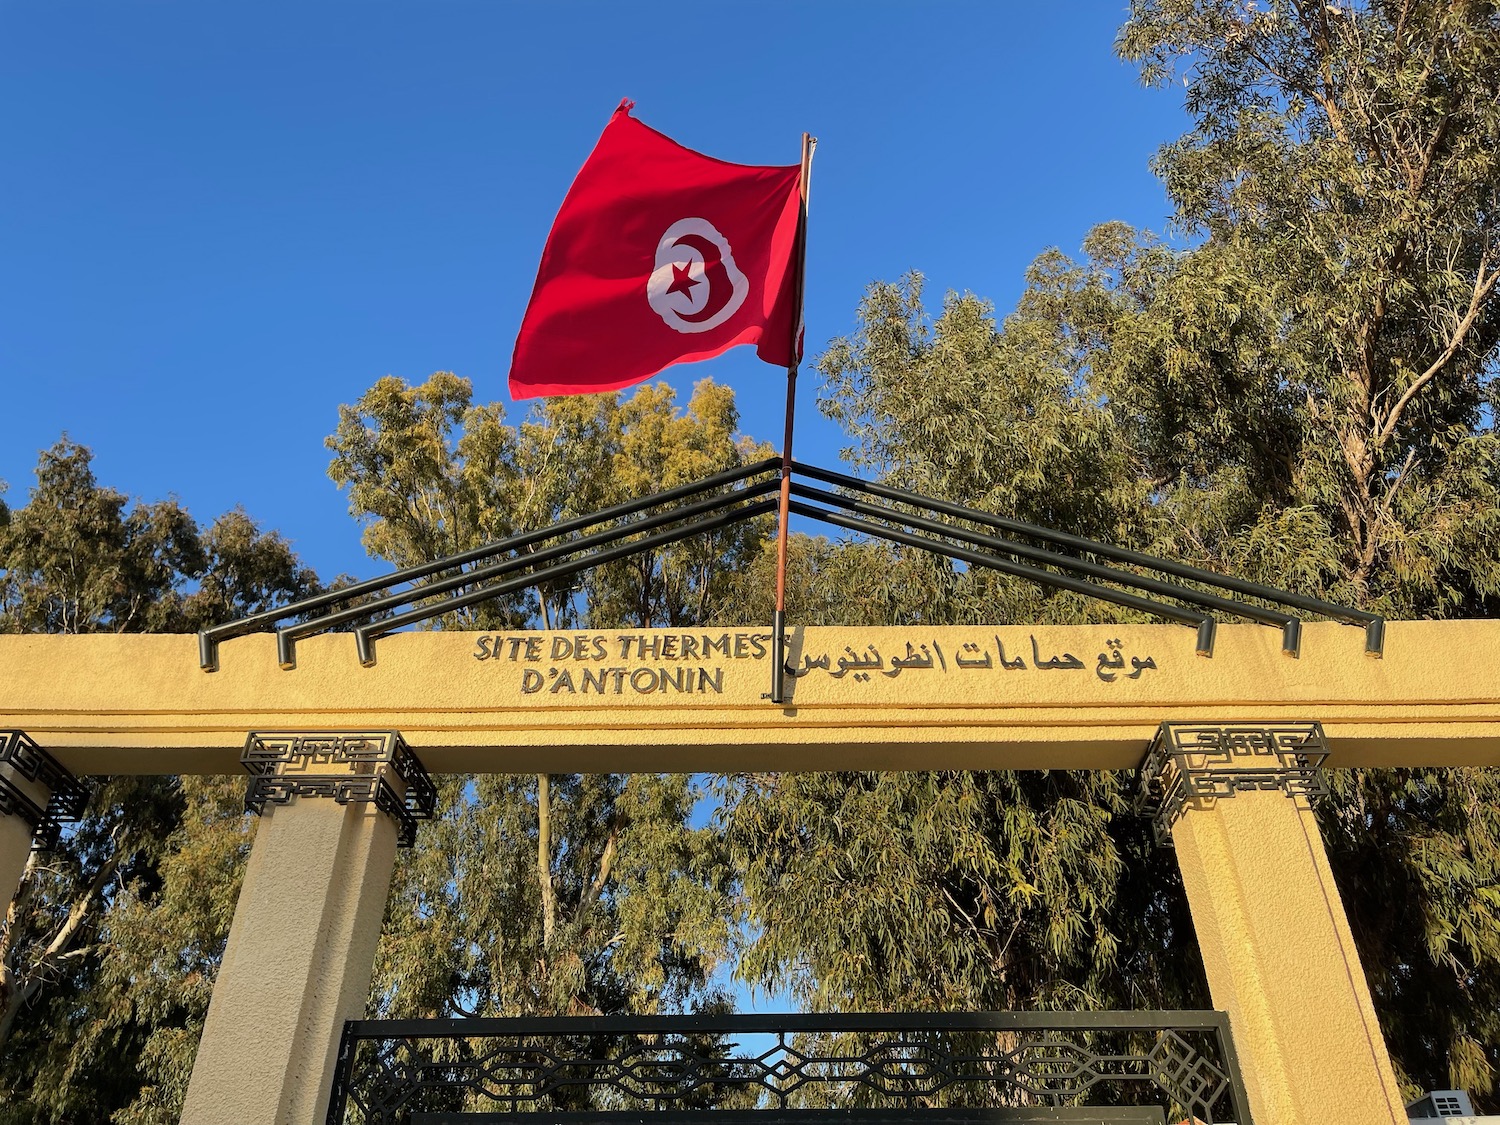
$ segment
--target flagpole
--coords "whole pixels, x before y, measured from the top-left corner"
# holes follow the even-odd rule
[[[771,699],[774,704],[786,703],[785,610],[791,486],[793,429],[796,382],[799,362],[798,347],[802,334],[808,203],[811,165],[816,139],[805,132],[802,136],[801,168],[799,183],[800,210],[797,234],[794,314],[791,326],[791,360],[788,370],[778,523],[776,597],[773,618]]]

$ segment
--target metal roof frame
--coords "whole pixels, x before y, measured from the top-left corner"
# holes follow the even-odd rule
[[[1380,615],[1267,586],[795,461],[785,470],[781,457],[773,457],[449,556],[200,631],[200,664],[204,671],[217,671],[219,644],[250,633],[276,631],[279,666],[294,669],[297,639],[342,628],[352,630],[361,664],[373,666],[377,639],[434,617],[748,520],[775,510],[784,472],[790,475],[791,511],[810,519],[1031,581],[1050,589],[1065,590],[1195,628],[1199,655],[1211,656],[1218,614],[1280,628],[1284,654],[1298,656],[1302,620],[1293,610],[1364,627],[1366,654],[1378,658],[1383,652],[1384,620]],[[773,668],[773,702],[783,702],[784,657]],[[833,488],[802,484],[797,475]]]

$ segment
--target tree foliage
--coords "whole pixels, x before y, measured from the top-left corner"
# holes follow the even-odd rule
[[[784,775],[734,778],[725,791],[733,850],[757,939],[749,946],[740,971],[763,988],[785,982],[810,1010],[945,1010],[1180,1006],[1201,993],[1201,969],[1190,942],[1176,960],[1159,959],[1167,936],[1184,929],[1185,902],[1172,860],[1151,847],[1149,829],[1129,813],[1129,776],[1114,773],[993,771]]]
[[[208,624],[265,609],[316,586],[316,576],[299,563],[286,541],[275,533],[263,533],[242,510],[232,510],[202,529],[175,500],[132,503],[126,495],[96,482],[89,450],[65,439],[41,453],[28,503],[0,520],[0,628],[7,632],[91,633],[102,632],[192,632]]]
[[[854,331],[823,353],[824,411],[844,428],[855,468],[903,487],[1401,617],[1493,616],[1500,591],[1500,483],[1495,426],[1500,325],[1500,29],[1493,0],[1134,0],[1116,46],[1154,84],[1181,78],[1193,126],[1155,161],[1175,209],[1174,242],[1112,222],[1090,232],[1076,258],[1051,249],[1032,264],[1019,305],[1002,321],[975,295],[951,295],[929,316],[919,275],[869,288]],[[722,1004],[710,981],[743,919],[742,976],[831,1008],[1202,1006],[1208,999],[1175,866],[1125,808],[1129,778],[1108,772],[738,775],[717,782],[718,824],[694,827],[703,793],[690,777],[546,775],[443,779],[441,813],[399,863],[378,960],[372,1010],[389,1015],[652,1011]],[[0,1079],[8,1093],[0,1121],[170,1121],[183,1087],[250,831],[224,784],[112,779],[61,856],[36,865],[0,940]],[[417,387],[387,377],[340,414],[329,475],[345,489],[371,555],[399,566],[429,561],[761,457],[768,451],[738,438],[732,394],[705,381],[681,411],[667,388],[545,401],[514,426],[456,376],[440,373]],[[1493,1098],[1500,1050],[1500,786],[1496,770],[1341,771],[1319,817],[1387,1038],[1409,1088],[1458,1086]],[[233,512],[204,531],[174,503],[136,504],[94,482],[86,450],[64,443],[45,453],[29,504],[0,511],[0,628],[25,631],[186,630],[305,592],[314,582],[280,541]],[[769,620],[774,559],[763,520],[450,615],[443,628],[618,627]],[[895,546],[795,536],[790,557],[790,618],[804,624],[1125,621],[1121,611]]]
[[[1483,613],[1500,577],[1492,551],[1471,551],[1496,530],[1493,412],[1500,319],[1500,54],[1493,3],[1404,0],[1322,4],[1282,1],[1250,6],[1222,0],[1138,0],[1120,36],[1120,50],[1156,82],[1182,68],[1195,128],[1161,152],[1156,163],[1184,230],[1206,240],[1207,264],[1257,310],[1257,361],[1246,376],[1295,403],[1300,424],[1279,434],[1279,444],[1305,500],[1337,544],[1330,560],[1339,586],[1397,613]],[[1233,306],[1216,319],[1234,331]],[[1420,518],[1436,508],[1441,521]]]
[[[165,777],[96,778],[88,809],[56,851],[33,854],[0,932],[0,1122],[83,1121],[174,1121],[229,921],[249,830],[240,807],[241,782]],[[61,633],[189,631],[315,592],[318,582],[279,535],[262,532],[237,509],[201,528],[175,500],[139,503],[95,480],[89,450],[65,439],[42,453],[27,504],[0,515],[0,631]]]
[[[853,439],[845,455],[862,469],[906,487],[1401,617],[1490,616],[1500,589],[1495,407],[1500,40],[1493,3],[1236,3],[1229,0],[1136,0],[1118,46],[1154,82],[1182,72],[1195,127],[1157,157],[1186,248],[1111,223],[1093,231],[1077,260],[1049,250],[1032,265],[1019,306],[999,325],[979,298],[951,295],[929,320],[917,276],[869,289],[855,331],[822,356],[827,411]],[[1206,1000],[1184,914],[1164,899],[1173,880],[1142,855],[1104,775],[1070,780],[1082,797],[1071,809],[1055,788],[1008,777],[912,776],[748,779],[732,812],[758,944],[746,965],[763,979],[798,965],[805,995],[835,1004],[1047,1003],[1061,989],[1079,1003]],[[1490,1095],[1500,1057],[1500,851],[1497,770],[1340,771],[1319,815],[1392,1052],[1408,1089],[1455,1086]],[[867,587],[923,573],[903,611],[919,620],[1079,621],[1119,612],[894,550],[864,549]],[[1065,869],[1072,900],[1026,896]],[[1025,954],[995,958],[996,935],[1014,930]],[[1027,851],[1036,836],[1066,840],[1076,852]],[[928,810],[941,808],[950,839],[932,838]],[[1111,955],[1137,958],[1130,972],[1112,972]],[[819,914],[820,894],[840,904]]]
[[[711,829],[690,825],[699,787],[684,775],[501,775],[444,778],[440,814],[399,862],[377,960],[372,1010],[393,1017],[473,1015],[649,1013],[698,1009],[723,1003],[710,978],[727,951],[732,921],[728,907],[730,875]]]
[[[723,1004],[710,975],[726,955],[732,927],[731,881],[717,833],[690,823],[702,789],[693,777],[658,775],[489,775],[443,779],[440,814],[399,862],[377,962],[373,1008],[390,1015],[652,1012]],[[370,552],[402,566],[426,562],[762,459],[769,450],[739,439],[732,391],[704,380],[681,411],[666,385],[642,387],[626,400],[612,394],[544,400],[513,427],[499,405],[474,406],[468,381],[441,372],[417,387],[386,378],[340,414],[329,475],[346,488]],[[699,623],[734,603],[737,572],[765,551],[763,519],[597,568],[577,578],[444,617],[439,626],[463,628],[677,626]]]
[[[641,387],[626,401],[613,394],[544,399],[516,426],[507,425],[501,404],[473,405],[469,381],[439,372],[417,387],[390,376],[373,385],[354,406],[341,407],[339,427],[327,442],[334,455],[329,476],[349,493],[350,513],[363,524],[367,551],[400,567],[430,562],[522,532],[543,530],[557,523],[770,456],[768,447],[739,439],[733,393],[707,379],[698,384],[685,410],[676,409],[674,392],[664,384]],[[516,628],[532,622],[546,628],[633,623],[675,625],[706,619],[726,596],[735,572],[761,549],[767,523],[761,519],[591,570],[579,578],[455,611],[444,620],[447,627]]]

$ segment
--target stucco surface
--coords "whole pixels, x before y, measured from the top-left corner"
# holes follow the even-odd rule
[[[1171,625],[798,629],[791,633],[792,700],[785,708],[769,703],[768,633],[754,629],[511,634],[407,633],[380,640],[375,667],[361,667],[347,634],[300,641],[295,670],[278,668],[272,636],[258,634],[225,643],[218,673],[200,672],[195,638],[188,636],[0,636],[0,725],[24,729],[75,772],[233,772],[247,730],[399,729],[433,772],[709,771],[742,769],[1133,768],[1160,721],[1321,720],[1337,765],[1500,764],[1500,621],[1391,622],[1383,660],[1364,655],[1362,630],[1334,623],[1309,623],[1297,659],[1280,652],[1280,631],[1256,625],[1222,625],[1213,657],[1195,656],[1193,630]],[[1066,656],[1077,666],[1036,667]]]
[[[32,836],[30,827],[18,816],[0,815],[0,912],[7,909],[18,888],[31,847]]]
[[[396,849],[396,831],[393,820],[370,805],[341,806],[326,798],[294,798],[287,806],[269,806],[260,822],[196,1058],[181,1120],[186,1125],[300,1125],[324,1121],[343,1021],[363,1016]]]
[[[20,815],[0,813],[0,919],[4,919],[4,914],[17,890],[31,849],[33,829]],[[46,786],[21,776],[8,765],[0,765],[0,772],[10,784],[17,788],[40,808],[46,808],[50,793]]]
[[[1250,792],[1191,808],[1174,827],[1173,836],[1214,1006],[1228,1014],[1256,1125],[1406,1125],[1407,1119],[1361,966],[1314,817],[1302,802],[1275,792]]]
[[[1281,653],[1279,631],[1252,625],[1222,626],[1212,658],[1195,655],[1194,631],[1176,626],[976,627],[793,630],[791,703],[770,704],[769,633],[752,628],[521,634],[411,633],[380,640],[374,667],[361,667],[348,635],[301,641],[295,669],[281,670],[270,635],[225,643],[219,672],[201,672],[194,636],[0,636],[0,728],[22,728],[75,773],[235,772],[247,731],[399,730],[432,772],[517,772],[1136,767],[1160,722],[1321,721],[1331,748],[1330,766],[1500,763],[1500,622],[1391,622],[1383,660],[1366,656],[1362,630],[1331,623],[1308,624],[1298,658]],[[1277,793],[1251,793],[1188,812],[1173,831],[1216,1006],[1229,1013],[1260,1125],[1367,1125],[1405,1120],[1349,931],[1311,815]],[[182,1119],[197,1125],[320,1120],[342,1020],[361,1014],[395,851],[395,825],[371,808],[298,797],[261,821]],[[26,840],[13,819],[0,820],[0,879],[25,859]]]

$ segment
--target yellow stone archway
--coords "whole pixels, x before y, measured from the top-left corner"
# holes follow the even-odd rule
[[[1221,626],[1213,657],[1198,656],[1192,631],[1170,625],[794,629],[789,638],[792,692],[786,707],[767,701],[769,634],[752,628],[497,634],[405,633],[383,639],[375,667],[361,667],[348,636],[328,635],[301,641],[295,670],[280,669],[272,636],[249,636],[225,644],[217,673],[201,672],[193,636],[0,636],[0,729],[22,730],[73,774],[234,772],[249,732],[398,731],[430,772],[512,772],[1137,768],[1163,722],[1274,727],[1317,721],[1327,738],[1328,766],[1500,765],[1500,622],[1390,622],[1382,660],[1366,656],[1362,631],[1337,624],[1307,624],[1299,657],[1284,655],[1277,632],[1254,624]],[[1316,827],[1305,802],[1265,773],[1266,789],[1191,802],[1172,828],[1216,1005],[1229,1012],[1258,1123],[1405,1122],[1395,1083]],[[192,1081],[186,1122],[316,1120],[341,1021],[361,1012],[395,849],[395,822],[372,807],[299,797],[266,810]],[[0,818],[0,876],[7,876],[30,842],[14,818]]]

